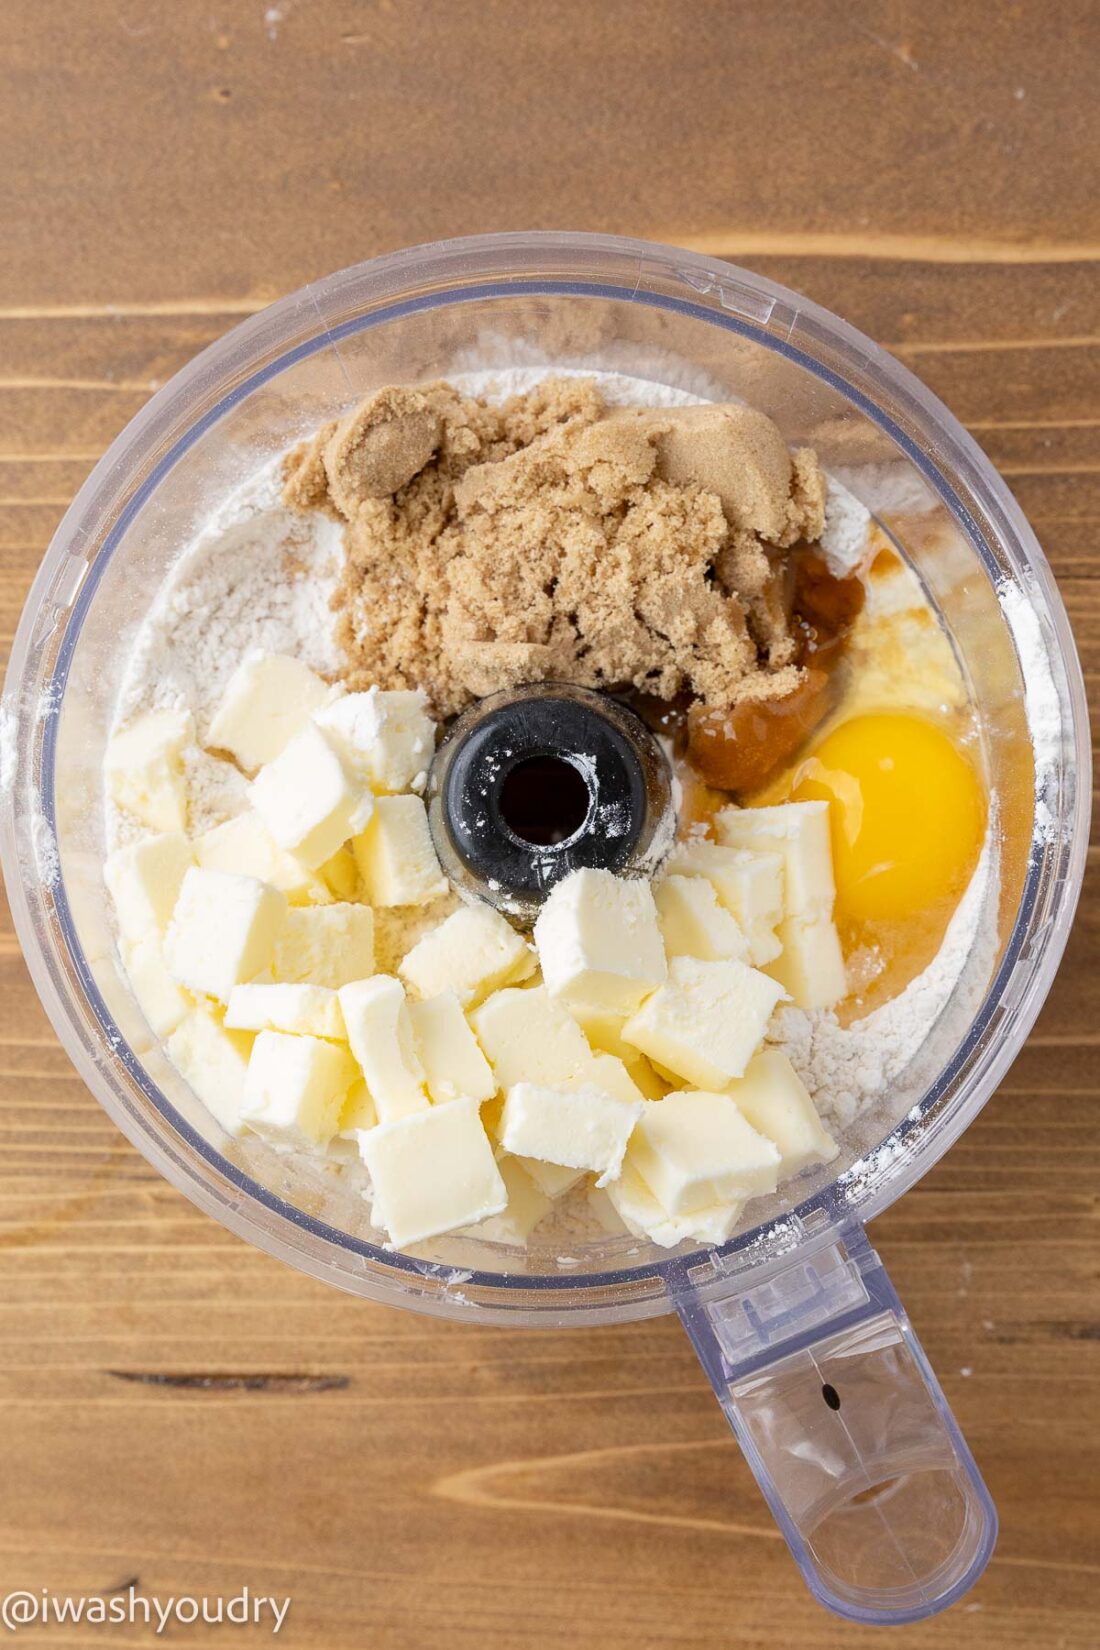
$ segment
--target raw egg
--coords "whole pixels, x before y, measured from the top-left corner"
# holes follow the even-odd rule
[[[975,768],[945,731],[924,717],[886,712],[856,716],[835,728],[800,766],[792,795],[794,800],[827,799],[830,805],[838,917],[857,923],[889,922],[911,918],[962,894],[978,858],[985,828],[985,795]]]

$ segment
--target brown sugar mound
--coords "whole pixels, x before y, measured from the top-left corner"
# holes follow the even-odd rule
[[[763,414],[733,406],[608,411],[593,381],[562,378],[495,406],[443,384],[382,389],[342,421],[327,426],[288,459],[284,497],[296,509],[323,509],[345,522],[346,565],[337,597],[338,631],[352,687],[423,688],[440,717],[502,687],[553,679],[599,688],[632,687],[667,700],[685,691],[715,709],[787,695],[801,679],[785,593],[785,547],[820,537],[825,483],[813,452],[789,453],[776,427]]]

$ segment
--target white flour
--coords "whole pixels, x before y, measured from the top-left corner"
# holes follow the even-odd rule
[[[322,674],[335,674],[341,666],[329,604],[343,560],[341,525],[317,512],[305,517],[286,510],[279,502],[281,458],[274,459],[217,507],[175,564],[140,630],[120,692],[116,721],[125,722],[140,708],[188,709],[194,714],[200,739],[232,671],[250,648],[295,655]]]
[[[865,506],[850,492],[832,477],[828,477],[825,507],[825,523],[820,542],[830,569],[836,575],[843,576],[856,568],[866,552],[868,531],[871,524],[871,516]]]
[[[305,518],[283,508],[279,501],[281,458],[274,459],[216,507],[172,569],[139,632],[120,691],[115,720],[120,726],[139,711],[156,708],[188,710],[194,715],[200,741],[228,679],[243,655],[252,649],[294,655],[327,677],[337,675],[341,664],[329,605],[343,561],[342,529],[319,512]],[[206,830],[243,810],[246,781],[234,765],[211,756],[195,745],[184,753],[192,835]],[[114,847],[140,834],[108,805],[108,841]]]
[[[769,1035],[783,1047],[808,1088],[820,1113],[843,1128],[873,1099],[897,1079],[914,1058],[929,1031],[944,1010],[984,927],[996,874],[994,825],[967,889],[951,919],[936,958],[901,993],[864,1018],[842,1028],[832,1010],[810,1013],[791,1007],[778,1009]]]
[[[1034,751],[1036,802],[1034,836],[1040,842],[1052,842],[1058,831],[1057,814],[1049,795],[1054,786],[1057,767],[1063,751],[1063,720],[1060,700],[1038,616],[1024,589],[1006,580],[998,585],[998,597],[1017,649],[1024,684],[1026,713]]]

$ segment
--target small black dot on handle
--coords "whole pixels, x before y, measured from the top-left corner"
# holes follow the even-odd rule
[[[822,1384],[822,1396],[827,1406],[834,1411],[838,1411],[841,1406],[841,1402],[840,1397],[835,1388],[829,1383]]]

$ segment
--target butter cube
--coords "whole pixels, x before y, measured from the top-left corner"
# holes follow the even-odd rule
[[[255,1031],[271,1030],[341,1041],[346,1039],[346,1031],[337,993],[333,989],[310,984],[252,983],[235,986],[230,995],[224,1021],[226,1028]]]
[[[605,870],[583,869],[571,873],[554,887],[543,906],[534,928],[534,939],[544,979],[552,995],[600,1008],[630,1013],[667,975],[667,965],[652,892],[646,880],[620,878]]]
[[[276,843],[257,813],[247,810],[195,838],[192,846],[195,860],[202,868],[256,877],[285,893],[290,904],[327,903],[332,897],[321,878]]]
[[[552,1201],[563,1196],[585,1178],[585,1171],[530,1158],[520,1156],[515,1159],[544,1195]]]
[[[325,906],[293,908],[288,911],[275,943],[271,966],[274,981],[282,983],[309,983],[335,989],[353,981],[368,977],[374,972],[374,917],[369,905],[335,903]]]
[[[352,848],[369,903],[377,907],[387,907],[426,904],[446,893],[449,886],[441,868],[430,832],[426,808],[420,797],[413,795],[391,795],[378,798],[370,821],[365,830],[353,839]]]
[[[488,1217],[474,1226],[464,1229],[464,1235],[495,1243],[523,1247],[534,1229],[550,1210],[552,1201],[540,1188],[518,1159],[507,1156],[498,1160],[497,1166],[507,1192],[508,1204],[501,1214]]]
[[[385,974],[351,983],[340,988],[339,999],[351,1048],[362,1070],[381,1123],[389,1122],[430,1105],[424,1087],[425,1074],[414,1045],[413,1030],[401,982]]]
[[[593,1053],[590,1065],[582,1078],[573,1080],[568,1086],[573,1087],[580,1081],[587,1081],[604,1090],[627,1104],[635,1104],[643,1101],[648,1097],[635,1080],[631,1070],[624,1061],[613,1055],[602,1053]],[[638,1066],[646,1063],[639,1059]]]
[[[776,1190],[781,1155],[775,1145],[751,1126],[727,1094],[680,1090],[646,1106],[630,1144],[629,1162],[664,1209],[674,1216],[721,1203],[731,1203]]]
[[[347,694],[316,714],[315,721],[339,750],[352,770],[362,776],[376,794],[408,791],[431,764],[435,747],[435,726],[427,712],[425,695],[411,691],[382,691],[374,687],[367,692]]]
[[[323,883],[332,897],[339,901],[348,902],[358,901],[361,897],[361,885],[358,867],[350,846],[344,846],[318,868],[317,876]]]
[[[305,727],[312,714],[331,699],[334,691],[301,661],[291,657],[255,651],[246,656],[235,670],[224,691],[209,728],[206,746],[229,752],[246,772],[253,773],[279,756],[291,739]]]
[[[208,1007],[199,1007],[188,1013],[168,1039],[166,1047],[169,1058],[199,1099],[230,1136],[239,1136],[243,1129],[241,1114],[246,1076],[253,1040],[250,1035],[226,1030]]]
[[[151,711],[137,718],[128,728],[109,739],[104,758],[104,769],[108,793],[116,805],[157,832],[184,833],[187,825],[187,800],[181,753],[194,739],[194,723],[189,713],[174,711]]]
[[[634,1236],[647,1239],[661,1247],[672,1248],[688,1239],[710,1246],[726,1242],[737,1225],[743,1205],[739,1203],[722,1203],[675,1216],[665,1210],[631,1165],[629,1159],[624,1164],[620,1178],[608,1184],[603,1193],[627,1230]]]
[[[720,841],[735,848],[779,853],[784,867],[784,914],[788,917],[798,916],[807,920],[831,916],[835,897],[828,801],[819,800],[757,808],[724,808],[716,814],[714,822]]]
[[[253,978],[270,965],[278,933],[288,911],[284,894],[255,878],[191,867],[186,871],[165,941],[165,960],[172,977],[189,989],[227,1002],[233,986]]]
[[[400,963],[400,972],[419,997],[426,998],[451,989],[465,1008],[481,1000],[492,991],[531,975],[536,963],[527,944],[501,915],[484,904],[458,909],[419,941]]]
[[[781,1182],[799,1173],[811,1163],[832,1161],[840,1149],[822,1124],[812,1100],[786,1055],[778,1049],[767,1049],[758,1054],[750,1063],[743,1078],[732,1084],[727,1092],[750,1125],[774,1144],[780,1155],[778,1177]]]
[[[782,949],[782,944],[774,927],[761,920],[749,924],[745,930],[748,949],[748,960],[754,967],[763,968],[778,957]]]
[[[589,1211],[603,1231],[611,1236],[620,1237],[627,1235],[633,1235],[617,1212],[606,1188],[600,1188],[590,1185],[587,1191],[586,1200]]]
[[[783,859],[776,852],[755,852],[705,841],[690,841],[677,844],[665,866],[669,875],[703,876],[712,884],[719,900],[746,932],[760,923],[773,928],[783,914]]]
[[[783,862],[779,853],[753,852],[703,841],[690,841],[677,846],[667,863],[668,880],[675,876],[704,879],[713,888],[719,903],[736,921],[747,943],[747,960],[759,968],[775,958],[781,949],[773,929],[782,916],[783,882]]]
[[[736,961],[706,962],[684,957],[672,962],[669,982],[650,997],[623,1029],[623,1038],[663,1068],[703,1088],[722,1088],[742,1073],[764,1037],[771,1014],[785,992],[773,979]]]
[[[312,870],[329,860],[350,837],[365,828],[374,806],[372,795],[315,725],[310,724],[292,738],[280,755],[261,769],[248,790],[251,802],[279,846],[292,853]]]
[[[668,1079],[660,1074],[646,1057],[642,1056],[635,1050],[633,1059],[622,1060],[632,1081],[647,1101],[663,1098],[670,1088],[678,1087],[678,1079]]]
[[[595,1054],[607,1053],[619,1059],[627,1069],[632,1081],[647,1099],[661,1098],[670,1085],[660,1078],[640,1051],[622,1038],[622,1030],[629,1016],[598,1010],[592,1010],[583,1005],[568,1003],[568,1011],[581,1027]]]
[[[427,1088],[432,1102],[439,1104],[462,1098],[472,1098],[480,1102],[490,1099],[497,1092],[497,1082],[454,993],[446,991],[438,996],[407,1004],[416,1052],[424,1071]]]
[[[524,1080],[550,1085],[563,1084],[590,1071],[593,1057],[583,1031],[563,1006],[551,998],[545,987],[505,990],[492,994],[471,1016],[474,1031],[492,1067],[497,1086],[505,1090]]]
[[[597,1173],[601,1185],[618,1175],[628,1141],[645,1105],[643,1101],[627,1102],[590,1082],[567,1087],[552,1087],[530,1082],[518,1082],[508,1090],[501,1118],[500,1140],[505,1149],[528,1160],[535,1159],[568,1168]]]
[[[569,1002],[562,1005],[581,1028],[593,1049],[615,1055],[625,1061],[639,1058],[637,1050],[623,1041],[621,1033],[629,1015],[609,1010],[594,1009],[587,1005]]]
[[[177,1028],[194,1006],[194,998],[173,979],[165,965],[161,937],[154,934],[139,940],[131,946],[124,947],[123,958],[131,989],[152,1032],[158,1037],[166,1037]]]
[[[354,1061],[345,1047],[317,1038],[264,1030],[255,1039],[245,1080],[240,1120],[273,1144],[310,1148],[327,1144],[334,1134],[350,1088],[359,1075]]]
[[[669,875],[657,886],[654,893],[659,925],[667,957],[690,956],[703,960],[748,959],[749,943],[731,913],[720,904],[713,884],[701,876]]]
[[[440,1106],[434,1106],[362,1132],[358,1137],[359,1150],[372,1179],[374,1223],[384,1228],[393,1244],[403,1247],[502,1213],[508,1205],[508,1194],[474,1100],[464,1099]]]
[[[117,850],[108,857],[104,867],[104,878],[114,904],[120,932],[124,941],[135,942],[152,935],[162,934],[167,927],[177,900],[185,873],[194,862],[190,846],[185,837],[177,833],[165,833],[145,839]]]
[[[830,916],[808,921],[793,917],[784,920],[778,928],[781,954],[767,965],[767,973],[787,991],[798,1007],[810,1011],[832,1007],[847,994],[845,963],[837,929]]]
[[[374,1127],[378,1122],[377,1111],[372,1097],[365,1081],[359,1080],[352,1084],[339,1118],[338,1131],[341,1137],[354,1139],[359,1131]]]

